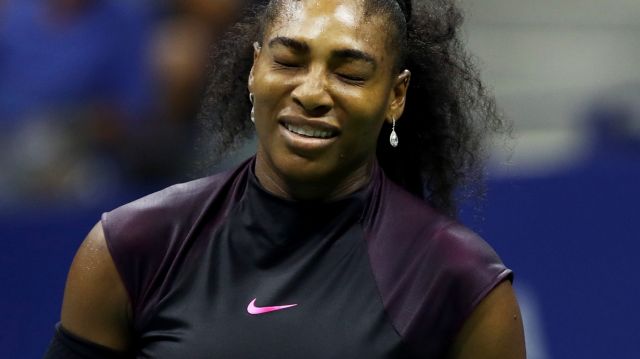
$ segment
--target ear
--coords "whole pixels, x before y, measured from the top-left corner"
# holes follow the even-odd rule
[[[257,61],[261,52],[261,47],[259,43],[258,42],[254,42],[253,44],[254,52],[253,60],[253,64],[250,71],[248,82],[248,88],[250,92],[253,92],[252,87],[253,87],[254,75],[254,69]]]
[[[393,118],[397,120],[402,116],[405,107],[406,99],[411,77],[411,72],[408,70],[403,70],[394,80],[394,84],[390,96],[389,106],[387,112],[386,120],[391,123]]]

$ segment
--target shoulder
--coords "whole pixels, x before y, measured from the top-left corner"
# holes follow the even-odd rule
[[[512,277],[512,272],[504,266],[500,258],[493,248],[482,238],[477,234],[458,222],[453,221],[440,229],[431,239],[433,250],[441,260],[443,266],[447,267],[447,273],[460,281],[459,285],[469,288],[471,283],[465,282],[486,283],[486,287],[478,288],[477,297],[483,297],[499,281]],[[482,298],[474,298],[475,305]]]
[[[103,214],[101,222],[106,244],[131,299],[134,314],[138,314],[149,302],[173,271],[177,270],[175,259],[184,257],[195,242],[199,241],[203,232],[215,229],[218,224],[222,222],[240,199],[244,192],[249,163],[247,162],[234,170],[209,177],[181,184],[175,185],[122,206],[110,212]]]
[[[181,233],[189,229],[189,225],[207,215],[212,205],[222,209],[224,205],[235,199],[243,189],[237,178],[238,173],[242,174],[242,168],[212,176],[172,186],[141,198],[102,215],[102,224],[107,241],[118,238],[135,238],[139,240],[169,233]]]
[[[474,262],[500,262],[499,258],[490,245],[476,233],[457,221],[437,211],[426,201],[413,195],[383,176],[381,177],[379,189],[375,191],[374,200],[365,223],[366,230],[370,233],[370,240],[378,242],[392,241],[394,246],[406,250],[413,258],[417,255],[434,256],[440,258],[453,268],[458,268],[463,271],[465,266],[473,266]]]
[[[110,348],[123,351],[127,350],[131,344],[129,326],[131,318],[129,298],[112,260],[106,245],[101,226],[99,222],[88,235],[81,245],[76,254],[68,274],[61,314],[61,323],[64,329],[91,342]]]
[[[524,334],[522,318],[515,294],[509,282],[502,282],[487,295],[475,308],[473,312],[466,320],[460,331],[456,334],[456,338],[449,351],[449,358],[458,359],[511,358],[515,359],[526,358]]]
[[[438,212],[422,199],[416,197],[384,178],[374,200],[373,209],[369,210],[371,217],[365,220],[365,233],[371,264],[384,304],[397,331],[423,355],[438,357],[442,355],[474,308],[500,283],[511,278],[512,274],[489,244],[474,232],[458,222]],[[424,343],[425,336],[435,338],[428,343]]]
[[[417,256],[432,257],[445,264],[452,270],[465,271],[469,266],[473,267],[477,262],[500,263],[500,259],[490,245],[476,233],[457,221],[437,211],[424,200],[413,195],[383,176],[379,188],[375,192],[373,200],[365,219],[364,224],[370,246],[374,249],[378,246],[386,246],[391,245],[404,255],[413,258]]]

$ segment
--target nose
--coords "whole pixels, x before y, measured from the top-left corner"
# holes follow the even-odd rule
[[[322,116],[329,112],[333,107],[333,100],[330,94],[327,90],[326,74],[324,70],[317,68],[315,69],[310,69],[306,76],[301,76],[301,81],[293,91],[291,95],[294,102],[304,109],[307,114],[315,117]]]

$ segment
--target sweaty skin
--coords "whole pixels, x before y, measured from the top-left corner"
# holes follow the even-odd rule
[[[384,122],[402,116],[410,75],[408,71],[394,73],[395,58],[387,55],[390,51],[386,32],[378,31],[384,22],[383,18],[371,18],[364,20],[361,1],[291,2],[268,29],[256,53],[249,81],[249,89],[255,96],[256,129],[259,140],[256,168],[256,175],[267,190],[284,197],[299,199],[328,199],[341,197],[363,186],[369,179],[371,165],[375,157],[377,138]],[[333,129],[334,135],[327,139],[307,138],[297,135],[286,128],[288,117],[297,125],[318,129]]]
[[[128,350],[132,341],[131,322],[131,312],[128,297],[107,248],[101,225],[97,224],[84,241],[75,257],[69,273],[62,310],[62,326],[72,333],[92,342],[123,352]],[[521,359],[526,358],[522,320],[515,295],[509,282],[503,282],[490,293],[476,308],[459,333],[451,350],[450,359]]]
[[[130,328],[131,318],[131,312],[129,298],[107,247],[101,224],[99,222],[91,231],[78,250],[72,264],[67,278],[61,315],[61,325],[70,332],[89,341],[120,351],[125,351],[131,345],[132,333]]]
[[[393,72],[393,60],[386,36],[388,25],[380,18],[362,19],[361,1],[287,1],[280,18],[269,27],[257,50],[249,81],[249,89],[255,95],[256,126],[259,142],[255,174],[266,189],[283,197],[299,199],[326,199],[342,197],[363,186],[368,181],[378,135],[384,122],[401,118],[410,78],[409,71]],[[129,299],[107,248],[101,224],[97,224],[80,247],[71,267],[66,286],[61,317],[62,326],[71,332],[90,341],[121,351],[129,349],[133,340]],[[503,358],[508,359],[524,358],[524,338],[519,310],[511,285],[505,282],[492,291],[477,307],[460,332],[451,351],[450,358],[461,359]],[[309,130],[319,130],[331,133],[329,138],[314,138],[297,134],[289,129],[292,125]]]

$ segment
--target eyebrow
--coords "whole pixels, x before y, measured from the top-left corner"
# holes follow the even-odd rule
[[[340,49],[332,51],[332,56],[340,59],[349,60],[363,61],[368,63],[375,67],[377,63],[373,56],[363,51],[355,49]],[[269,42],[269,48],[279,45],[287,47],[299,53],[310,53],[310,46],[305,42],[287,37],[280,36],[273,39]]]
[[[351,60],[362,61],[366,62],[375,67],[377,63],[373,57],[365,52],[359,50],[353,49],[343,49],[339,50],[332,51],[332,56],[342,59]]]
[[[281,45],[292,49],[297,52],[306,53],[310,52],[309,45],[304,42],[296,40],[291,38],[279,36],[280,37],[276,37],[269,42],[269,47],[271,48],[277,45]]]

